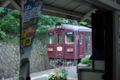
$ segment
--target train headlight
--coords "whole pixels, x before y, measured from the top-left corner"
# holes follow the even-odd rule
[[[48,51],[53,51],[53,48],[48,48]]]
[[[69,48],[68,50],[67,48],[67,52],[73,52],[73,48]]]

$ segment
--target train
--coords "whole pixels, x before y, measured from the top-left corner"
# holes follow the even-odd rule
[[[61,23],[57,24],[53,27],[50,28],[47,32],[47,51],[49,59],[52,61],[56,59],[64,59],[69,62],[69,61],[73,63],[76,61],[78,63],[80,62],[81,58],[86,58],[84,57],[92,55],[92,29],[82,25],[78,25],[64,24],[59,24]]]

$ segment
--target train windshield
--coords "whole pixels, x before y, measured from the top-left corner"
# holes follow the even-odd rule
[[[61,44],[62,42],[62,34],[58,34],[58,43]]]
[[[65,43],[68,44],[73,44],[74,42],[74,32],[66,32],[65,37]]]
[[[54,33],[48,33],[48,44],[54,44]]]

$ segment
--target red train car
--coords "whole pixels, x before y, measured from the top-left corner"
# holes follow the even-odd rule
[[[92,41],[91,34],[92,30],[91,29],[84,26],[79,25],[81,26],[79,26],[67,24],[61,24],[57,25],[49,29],[47,33],[47,38],[48,42],[47,44],[48,52],[48,56],[50,59],[54,59],[57,58],[55,59],[62,58],[68,60],[80,60],[80,59],[85,57],[87,55],[91,55],[92,53]]]

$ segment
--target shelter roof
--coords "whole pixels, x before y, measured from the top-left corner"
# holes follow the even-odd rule
[[[113,10],[118,9],[120,10],[120,0],[45,0],[43,9],[42,14],[52,15],[55,16],[67,18],[81,21],[90,21],[90,17],[91,13],[96,12],[94,11],[98,8],[105,9],[109,9]],[[6,7],[8,8],[21,10],[21,1],[23,0],[0,0],[0,6],[2,7]]]

